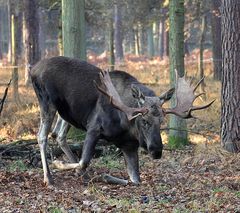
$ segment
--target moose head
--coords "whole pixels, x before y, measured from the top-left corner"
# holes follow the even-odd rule
[[[138,87],[132,85],[132,92],[133,96],[137,101],[139,107],[130,107],[124,104],[114,86],[112,82],[108,71],[101,71],[100,75],[101,85],[95,84],[98,90],[108,97],[113,106],[126,114],[128,121],[132,122],[134,119],[137,124],[137,129],[141,131],[139,131],[139,141],[140,145],[148,151],[154,159],[160,158],[162,154],[162,147],[163,149],[162,140],[160,134],[160,127],[163,122],[164,118],[167,114],[173,114],[180,117],[184,119],[193,118],[192,112],[194,111],[201,110],[207,108],[213,104],[214,100],[207,104],[202,106],[194,106],[193,104],[196,99],[204,93],[196,95],[194,93],[203,80],[202,79],[197,83],[195,87],[191,85],[191,83],[184,78],[186,77],[179,77],[176,69],[175,71],[176,79],[176,83],[175,88],[170,89],[158,97],[156,96],[154,97],[146,96],[142,93]],[[176,95],[176,106],[173,108],[166,108],[162,106],[166,101],[170,100],[175,91]]]

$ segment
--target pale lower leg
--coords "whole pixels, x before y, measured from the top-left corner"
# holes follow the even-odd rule
[[[64,120],[62,119],[60,130],[58,132],[57,139],[57,143],[58,141],[59,145],[63,151],[67,156],[71,163],[76,163],[77,161],[77,160],[76,156],[75,156],[67,143],[67,134],[71,126]]]
[[[139,167],[138,154],[137,150],[135,151],[133,151],[123,150],[124,158],[126,163],[127,169],[128,174],[132,183],[137,184],[137,185],[140,184],[140,180]]]

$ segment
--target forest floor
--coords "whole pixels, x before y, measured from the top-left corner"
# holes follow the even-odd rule
[[[147,212],[240,212],[240,154],[229,153],[222,149],[220,142],[220,83],[212,80],[212,61],[205,63],[207,100],[216,99],[214,105],[203,112],[196,112],[196,116],[202,119],[192,119],[188,121],[190,145],[180,150],[171,150],[167,148],[167,131],[162,131],[162,137],[165,144],[163,156],[160,160],[153,160],[147,155],[140,153],[141,178],[142,182],[140,186],[135,186],[130,184],[126,186],[112,185],[97,181],[97,176],[106,173],[119,177],[127,179],[123,157],[106,151],[100,158],[93,159],[89,171],[92,179],[86,183],[80,176],[76,176],[74,171],[62,171],[52,170],[55,183],[53,187],[48,188],[43,185],[43,173],[41,168],[29,166],[29,160],[4,156],[0,152],[0,212],[6,213],[11,212],[47,212],[54,213],[67,212],[71,213],[80,212],[128,212],[132,213]],[[13,103],[11,89],[0,120],[0,145],[8,144],[18,140],[35,140],[38,129],[39,111],[35,96],[31,87],[27,89],[23,83],[23,72],[20,70],[20,96],[22,104],[18,106]],[[166,60],[137,58],[132,57],[123,65],[119,69],[127,71],[154,89],[158,95],[169,87],[168,64]],[[186,70],[189,76],[198,76],[194,55],[186,59]],[[10,70],[0,69],[0,98],[2,95],[5,87],[10,77]],[[107,68],[103,63],[100,67]],[[202,104],[201,99],[196,104]]]

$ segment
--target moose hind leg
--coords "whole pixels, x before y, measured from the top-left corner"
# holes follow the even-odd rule
[[[67,134],[71,126],[70,125],[70,124],[61,118],[62,119],[60,128],[57,134],[57,139],[56,139],[59,145],[70,161],[71,163],[75,163],[77,162],[77,158],[76,157],[72,151],[67,143]],[[59,115],[59,117],[58,120],[60,117]]]
[[[61,128],[63,120],[59,114],[57,114],[57,120],[53,129],[51,135],[53,139],[56,139],[59,132]]]
[[[130,178],[131,182],[137,185],[141,184],[140,183],[139,165],[138,152],[137,150],[132,150],[122,149],[125,161],[127,167],[127,171]]]
[[[50,131],[51,127],[56,111],[53,107],[49,106],[45,107],[44,108],[40,106],[40,126],[38,134],[38,142],[40,149],[41,158],[44,175],[44,182],[46,185],[50,185],[53,184],[53,180],[50,171],[47,161],[46,150],[47,149],[48,135]]]

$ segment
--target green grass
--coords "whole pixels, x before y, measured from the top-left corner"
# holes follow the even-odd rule
[[[183,146],[189,145],[189,141],[188,139],[184,139],[180,137],[174,136],[170,136],[169,134],[168,143],[168,147],[171,149],[177,149],[185,147]]]
[[[26,171],[30,168],[21,160],[17,160],[15,161],[14,161],[10,164],[8,165],[7,170],[11,172],[20,171]]]
[[[73,140],[76,141],[83,141],[85,139],[86,133],[85,131],[78,129],[74,127],[71,127],[69,131],[67,136],[68,138]]]
[[[115,156],[111,155],[104,155],[97,159],[96,163],[95,164],[96,167],[101,168],[106,167],[104,168],[113,169],[123,169],[124,167],[124,163],[123,165],[121,164],[119,159],[123,158],[121,157],[116,158]]]
[[[48,210],[50,213],[63,213],[63,211],[58,207],[49,207]]]
[[[235,191],[235,195],[239,198],[240,198],[240,191],[236,192]]]

